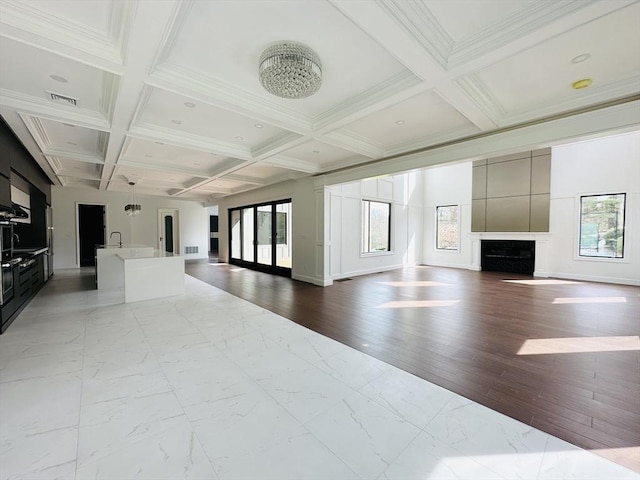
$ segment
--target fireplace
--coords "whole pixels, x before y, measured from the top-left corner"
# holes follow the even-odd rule
[[[529,240],[483,240],[481,242],[481,269],[485,271],[495,271],[533,275],[535,267],[535,241]]]

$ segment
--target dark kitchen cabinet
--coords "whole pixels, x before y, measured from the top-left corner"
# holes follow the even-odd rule
[[[0,174],[0,207],[11,207],[11,191],[10,186],[11,186],[9,178],[5,177],[4,175]]]
[[[29,301],[40,289],[44,283],[44,263],[46,260],[44,254],[40,254],[27,259],[13,269],[13,298],[2,306],[0,310],[0,333],[4,332],[21,311],[29,302]]]

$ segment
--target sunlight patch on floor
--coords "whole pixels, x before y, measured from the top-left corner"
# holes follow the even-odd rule
[[[565,298],[555,298],[552,304],[584,304],[607,303],[626,303],[626,297],[567,297]]]
[[[604,352],[619,351],[629,351],[640,350],[640,336],[612,336],[610,337],[586,337],[564,338],[529,339],[524,342],[517,354],[522,355],[572,353]]]
[[[556,285],[575,284],[579,284],[582,282],[566,280],[550,279],[542,279],[520,280],[506,280],[501,280],[506,283],[510,283],[528,285]]]
[[[445,307],[454,305],[460,302],[460,300],[418,300],[414,301],[394,301],[379,305],[375,308],[420,308],[441,307]]]
[[[422,287],[443,286],[455,286],[452,284],[447,283],[432,281],[399,281],[395,282],[377,282],[380,284],[395,287]]]

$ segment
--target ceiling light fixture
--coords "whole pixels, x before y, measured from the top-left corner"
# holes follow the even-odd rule
[[[254,125],[255,128],[262,129],[264,127],[263,124],[258,123]]]
[[[129,203],[123,208],[128,216],[137,216],[141,211],[141,205],[137,203],[136,193],[135,188],[136,182],[130,180],[128,183],[130,187]]]
[[[184,105],[189,108],[195,108],[195,103],[191,102],[185,102]]]
[[[395,122],[397,125],[401,125],[405,124],[405,121],[403,120],[399,120]]]
[[[171,122],[177,125],[179,125],[183,123],[179,120],[177,120],[173,119],[172,121],[171,119]]]
[[[587,53],[585,53],[574,57],[570,62],[575,64],[583,62],[589,59],[591,55]]]
[[[572,88],[577,90],[589,87],[592,83],[592,81],[590,78],[586,78],[574,82],[572,85]]]
[[[235,139],[238,140],[242,140],[245,138],[241,136],[236,136]]]
[[[259,64],[259,76],[261,84],[270,93],[281,98],[297,99],[309,97],[319,90],[322,80],[322,69],[319,57],[315,52],[305,45],[294,42],[285,42],[268,47],[261,53]]]

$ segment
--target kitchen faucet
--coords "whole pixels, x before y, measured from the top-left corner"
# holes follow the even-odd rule
[[[121,232],[117,231],[112,231],[109,238],[111,241],[111,239],[114,234],[118,234],[119,236],[119,247],[122,248],[122,236]]]

